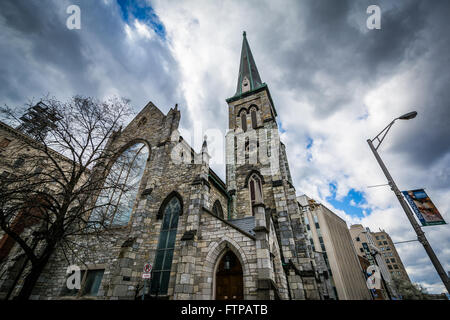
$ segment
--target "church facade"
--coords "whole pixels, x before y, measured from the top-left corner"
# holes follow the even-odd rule
[[[150,101],[128,125],[109,139],[109,149],[121,152],[135,152],[140,170],[137,177],[139,182],[135,193],[128,195],[129,215],[118,218],[114,227],[102,239],[76,238],[79,245],[70,256],[57,251],[46,267],[33,292],[32,299],[140,299],[142,295],[149,299],[322,299],[320,277],[311,253],[288,164],[285,147],[278,137],[277,114],[268,86],[262,82],[244,32],[236,94],[227,100],[229,115],[229,128],[226,138],[226,183],[209,166],[209,156],[206,141],[198,154],[179,136],[178,129],[181,114],[176,105],[165,115]],[[66,287],[67,267],[76,264],[81,270],[81,290],[71,290]],[[146,263],[152,264],[151,280],[142,279],[143,268]],[[8,288],[8,282],[2,282],[0,288],[2,293],[15,288]],[[11,258],[9,269],[14,270]]]

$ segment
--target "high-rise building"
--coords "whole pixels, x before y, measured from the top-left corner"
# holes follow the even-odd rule
[[[392,277],[399,277],[405,280],[410,281],[410,279],[401,259],[391,238],[383,229],[378,232],[373,232],[372,235],[374,238],[375,245],[376,245],[387,266],[388,270]]]
[[[352,240],[346,222],[326,207],[305,195],[296,197],[301,207],[307,231],[308,239],[313,251],[323,255],[326,262],[334,291],[339,300],[368,300],[373,299],[366,284],[366,279],[363,271],[352,243]]]
[[[391,274],[389,273],[388,268],[379,249],[375,244],[374,237],[371,233],[369,228],[365,228],[360,224],[355,224],[350,227],[350,232],[356,252],[360,257],[368,261],[369,265],[374,265],[379,268],[381,276],[380,288],[376,292],[377,298],[381,298],[386,300],[391,298],[393,296],[397,296],[394,288],[392,284]],[[362,268],[367,271],[367,266]],[[361,258],[359,262],[363,261]]]

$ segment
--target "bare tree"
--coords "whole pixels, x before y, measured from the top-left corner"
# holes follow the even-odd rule
[[[116,98],[103,102],[87,97],[76,96],[65,102],[46,98],[30,109],[33,116],[22,116],[21,110],[14,110],[6,106],[0,109],[0,113],[8,124],[18,123],[17,129],[24,133],[21,139],[16,139],[8,148],[8,160],[12,161],[10,175],[2,175],[0,182],[0,228],[22,249],[31,265],[17,299],[28,299],[41,273],[56,249],[71,250],[77,245],[77,237],[85,235],[94,235],[99,236],[107,232],[113,221],[119,220],[123,210],[130,210],[122,205],[127,193],[138,185],[137,180],[129,177],[143,168],[133,167],[136,150],[124,152],[109,148],[118,135],[124,122],[128,120],[131,114],[127,100]],[[126,180],[121,172],[127,171]]]

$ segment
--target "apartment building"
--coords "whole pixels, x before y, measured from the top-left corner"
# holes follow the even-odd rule
[[[379,267],[382,278],[380,292],[382,299],[388,300],[393,296],[397,296],[396,292],[392,284],[392,279],[383,255],[379,248],[375,245],[375,238],[372,234],[369,228],[365,228],[360,224],[355,224],[350,227],[350,232],[357,255],[367,260],[370,265],[375,265]]]
[[[329,269],[329,273],[335,294],[339,300],[371,300],[372,296],[366,285],[366,279],[353,246],[351,236],[345,221],[339,217],[326,207],[305,195],[297,197],[297,200],[302,209],[301,211],[307,230],[308,237],[312,251],[322,255]]]
[[[397,276],[402,278],[408,281],[410,281],[409,277],[393,242],[390,236],[383,229],[378,232],[373,232],[372,235],[374,238],[375,244],[379,250],[386,264],[391,277]]]

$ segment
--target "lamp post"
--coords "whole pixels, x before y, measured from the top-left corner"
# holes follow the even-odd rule
[[[450,294],[450,286],[448,277],[427,239],[426,238],[424,233],[415,219],[412,212],[385,165],[378,154],[377,150],[388,132],[396,120],[409,120],[415,118],[418,112],[414,111],[403,115],[395,119],[386,127],[373,139],[368,139],[367,141],[374,155],[387,179],[388,183],[395,194],[412,226],[417,236],[419,242],[423,245],[425,250],[439,275],[447,290]],[[377,146],[374,146],[374,141],[378,142]]]

